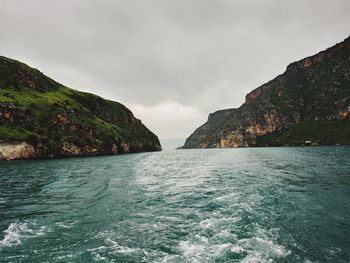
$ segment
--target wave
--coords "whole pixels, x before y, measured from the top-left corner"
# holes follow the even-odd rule
[[[235,258],[239,257],[242,263],[250,263],[257,262],[261,263],[268,262],[272,262],[276,259],[288,256],[291,252],[281,245],[279,245],[270,240],[258,237],[254,237],[246,239],[238,240],[235,242],[215,242],[215,240],[199,235],[198,235],[188,240],[179,242],[179,249],[181,252],[181,258],[187,261],[196,263],[197,262],[210,262],[219,259],[223,260],[226,259],[234,254]],[[166,262],[172,262],[172,260],[168,258]]]
[[[79,221],[77,220],[65,220],[67,221],[57,222],[56,221],[56,225],[62,228],[69,229],[73,228],[75,224],[76,225]]]
[[[261,262],[271,262],[273,259],[286,257],[292,252],[284,247],[284,246],[276,244],[271,240],[265,239],[258,237],[251,237],[253,238],[243,239],[238,242],[238,246],[232,248],[233,251],[237,251],[237,248],[243,250],[249,254],[241,261],[242,263]]]
[[[216,260],[225,261],[234,258],[243,263],[252,263],[257,262],[261,263],[268,262],[272,262],[279,258],[283,258],[291,254],[291,251],[277,243],[278,233],[278,229],[272,229],[268,230],[255,222],[251,227],[251,231],[247,232],[248,236],[242,237],[238,235],[240,231],[242,216],[242,210],[236,209],[238,213],[233,215],[224,215],[219,212],[210,214],[211,216],[193,225],[194,233],[178,243],[178,249],[180,253],[175,257],[162,258],[164,262],[179,262],[177,260],[189,262],[211,262]],[[247,209],[247,203],[241,203],[240,206],[244,211],[249,211],[253,208]]]
[[[104,242],[104,245],[95,248],[87,249],[87,251],[91,253],[92,256],[95,261],[102,261],[109,262],[109,259],[111,255],[119,255],[123,254],[125,255],[136,254],[145,257],[147,256],[147,252],[145,250],[138,248],[133,248],[125,245],[121,245],[116,241],[113,238],[114,235],[115,237],[115,233],[110,231],[104,231],[99,233],[96,237]]]
[[[15,246],[21,244],[24,239],[36,237],[45,235],[46,231],[47,233],[47,227],[43,226],[38,227],[35,223],[31,223],[27,221],[22,223],[17,222],[11,223],[8,228],[4,231],[5,236],[4,237],[0,242],[0,248],[6,247],[10,247]]]

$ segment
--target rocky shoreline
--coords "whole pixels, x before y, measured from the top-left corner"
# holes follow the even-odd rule
[[[48,154],[44,153],[41,149],[30,144],[24,141],[16,141],[12,142],[0,142],[0,160],[5,161],[14,160],[37,159],[67,158],[68,157],[78,157],[99,156],[106,155],[127,154],[132,153],[143,152],[142,148],[138,151],[130,151],[129,146],[125,144],[119,146],[119,152],[118,150],[118,146],[115,145],[113,149],[109,152],[101,152],[94,148],[86,150],[81,148],[76,145],[70,143],[64,145],[60,153],[52,154]],[[146,151],[161,151],[161,147],[160,149],[148,150]]]

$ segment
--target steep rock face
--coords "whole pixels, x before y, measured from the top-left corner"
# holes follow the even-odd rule
[[[285,72],[269,82],[259,87],[248,94],[243,105],[237,109],[222,110],[209,115],[208,121],[196,130],[187,140],[183,148],[215,148],[257,146],[299,145],[309,140],[319,144],[350,143],[350,37],[330,48],[315,55],[290,64]]]
[[[0,57],[0,159],[18,159],[94,155],[161,150],[160,142],[157,137],[143,125],[141,121],[135,118],[130,110],[120,103],[107,100],[92,94],[77,91],[66,87],[45,76],[41,72],[22,63],[5,57]]]

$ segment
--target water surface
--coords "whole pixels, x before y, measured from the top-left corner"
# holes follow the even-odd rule
[[[350,262],[350,147],[306,147],[302,148],[258,148],[215,150],[178,150],[115,156],[51,160],[0,162],[0,262],[309,262]]]

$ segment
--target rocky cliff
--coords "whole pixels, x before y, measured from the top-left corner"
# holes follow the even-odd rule
[[[49,78],[39,71],[17,61],[0,56],[0,160],[9,159],[43,158],[52,157],[97,155],[147,151],[156,151],[161,150],[160,143],[156,135],[146,128],[141,122],[133,116],[132,112],[123,105],[119,103],[103,99],[95,95],[74,90],[64,86]]]
[[[350,144],[350,37],[330,48],[315,55],[290,64],[284,73],[267,83],[257,88],[248,94],[243,105],[236,109],[223,110],[210,114],[207,122],[200,127],[187,139],[183,148],[222,148],[256,146],[275,146],[311,144]]]

